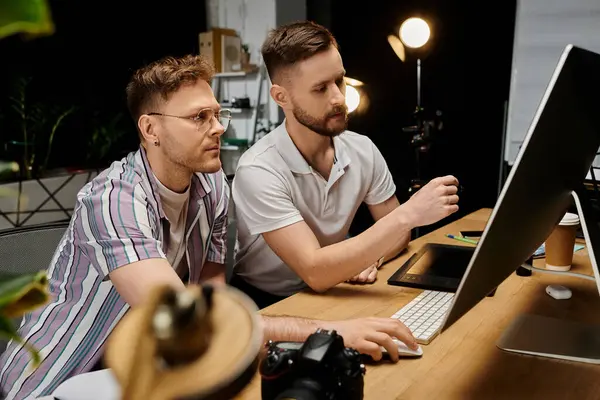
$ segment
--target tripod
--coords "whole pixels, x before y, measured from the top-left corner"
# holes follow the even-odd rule
[[[415,125],[402,128],[403,132],[407,133],[411,135],[410,143],[414,150],[415,170],[413,179],[411,179],[408,191],[410,196],[421,188],[426,182],[423,178],[423,156],[427,156],[431,148],[433,140],[436,134],[442,130],[443,124],[441,120],[442,112],[438,109],[432,119],[426,119],[425,115],[425,111],[422,106],[421,85],[421,60],[417,58],[417,104],[413,116],[415,120]],[[415,228],[415,236],[419,238],[419,228]]]

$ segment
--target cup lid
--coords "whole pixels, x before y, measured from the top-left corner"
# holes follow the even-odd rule
[[[578,215],[573,213],[566,213],[562,219],[560,223],[560,225],[572,226],[573,225],[578,225],[580,221]]]

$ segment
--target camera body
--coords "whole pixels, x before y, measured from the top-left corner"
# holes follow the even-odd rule
[[[303,342],[267,342],[267,355],[262,361],[260,365],[262,400],[286,399],[313,400],[363,400],[365,366],[361,361],[361,354],[355,350],[344,346],[343,339],[335,330],[331,331],[319,329]]]

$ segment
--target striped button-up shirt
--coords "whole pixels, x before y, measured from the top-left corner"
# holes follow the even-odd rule
[[[38,368],[33,369],[29,354],[14,342],[10,343],[0,359],[0,384],[8,399],[32,398],[50,394],[60,383],[77,374],[90,370],[100,358],[107,337],[129,308],[108,277],[110,272],[122,266],[141,260],[152,258],[166,258],[169,225],[162,208],[156,182],[143,149],[139,149],[122,160],[113,164],[80,190],[69,227],[60,242],[48,270],[51,298],[50,303],[24,316],[19,332],[30,344],[40,350],[44,360]],[[195,173],[192,178],[185,232],[186,250],[184,258],[189,269],[189,283],[198,283],[204,262],[225,263],[227,218],[229,195],[229,186],[221,170],[214,174]]]

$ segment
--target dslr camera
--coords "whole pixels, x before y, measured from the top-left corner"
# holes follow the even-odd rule
[[[363,400],[365,366],[361,361],[361,354],[355,350],[344,346],[343,339],[335,330],[330,331],[319,329],[309,336],[305,342],[267,342],[267,355],[261,362],[259,369],[261,376],[262,400],[296,399],[301,400]]]

